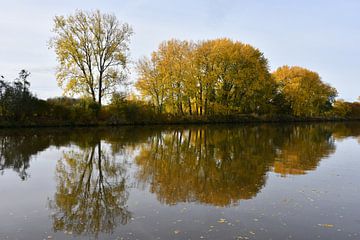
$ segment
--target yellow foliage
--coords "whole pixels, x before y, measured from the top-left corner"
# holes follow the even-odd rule
[[[58,83],[64,90],[64,94],[79,94],[87,96],[91,96],[95,102],[96,98],[101,106],[101,98],[114,92],[119,85],[123,83],[126,78],[127,55],[129,40],[132,33],[131,27],[127,24],[122,24],[116,19],[115,15],[103,14],[99,11],[89,12],[77,11],[76,13],[67,17],[61,16],[56,16],[54,20],[54,26],[53,31],[56,35],[51,39],[50,45],[55,51],[59,63],[56,76]]]
[[[292,111],[295,116],[318,116],[329,110],[337,94],[336,89],[327,84],[322,82],[320,77],[317,73],[304,68],[295,66],[295,67],[284,66],[277,69],[273,74],[273,76],[279,87],[278,89],[284,96],[286,101],[290,104]]]
[[[232,109],[237,109],[243,112],[265,112],[274,92],[275,85],[268,70],[268,63],[261,52],[249,45],[227,39],[217,39],[195,43],[187,41],[172,40],[161,43],[157,51],[153,52],[151,59],[144,59],[138,62],[139,77],[136,86],[144,98],[148,98],[160,112],[166,109],[171,113],[197,115],[218,113],[221,108],[227,113]]]

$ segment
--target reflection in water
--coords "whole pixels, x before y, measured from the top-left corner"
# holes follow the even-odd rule
[[[146,127],[134,128],[80,129],[0,131],[0,172],[3,173],[9,169],[16,171],[23,180],[27,180],[31,157],[50,146],[65,146],[61,159],[58,160],[55,174],[56,178],[56,193],[49,203],[52,213],[53,230],[71,232],[75,234],[87,234],[97,236],[101,233],[111,233],[117,225],[128,223],[133,214],[127,208],[130,186],[142,186],[154,194],[161,203],[171,205],[183,202],[193,202],[218,206],[227,206],[236,205],[240,200],[253,198],[265,186],[268,172],[272,171],[284,177],[295,174],[305,174],[309,171],[315,170],[321,160],[335,152],[335,141],[350,136],[360,138],[360,124],[354,124],[308,124],[286,125],[259,125],[239,126],[235,125],[155,128]],[[129,171],[128,165],[133,162],[137,165],[134,175]]]
[[[268,168],[275,155],[275,151],[272,141],[268,141],[270,136],[275,134],[274,129],[265,127],[243,128],[209,128],[205,127],[186,130],[181,129],[160,133],[151,137],[150,142],[142,147],[140,153],[136,158],[136,162],[140,167],[138,177],[140,182],[148,182],[151,186],[151,192],[155,193],[160,201],[169,204],[192,201],[223,206],[235,203],[240,199],[249,199],[256,195],[264,184]]]
[[[126,183],[126,169],[123,162],[109,156],[106,151],[102,149],[102,144],[100,140],[96,143],[89,142],[87,146],[78,151],[72,150],[63,153],[63,158],[59,160],[56,169],[56,177],[57,187],[54,199],[49,204],[54,213],[52,217],[54,230],[71,232],[75,234],[89,234],[97,236],[100,232],[105,233],[111,233],[118,223],[125,224],[130,220],[131,214],[128,210],[126,205],[128,197],[128,193]]]
[[[150,191],[156,194],[160,202],[168,204],[175,204],[179,202],[197,202],[220,206],[226,206],[236,203],[242,199],[249,199],[255,196],[264,185],[268,171],[272,166],[274,171],[284,176],[288,174],[303,174],[307,171],[315,169],[321,159],[333,152],[335,148],[330,129],[326,126],[318,125],[279,127],[271,127],[263,125],[251,127],[209,127],[190,129],[179,129],[160,133],[151,137],[149,143],[143,145],[140,152],[135,161],[140,167],[137,177],[139,181],[150,185]]]
[[[9,134],[0,134],[0,173],[4,173],[5,169],[10,168],[17,172],[19,176],[22,180],[26,180],[29,175],[27,171],[30,165],[30,160],[32,156],[45,149],[50,145],[49,139],[38,136],[35,132],[31,131],[32,132],[21,133],[23,132],[15,132],[15,134],[7,135]]]
[[[326,125],[306,125],[302,126],[297,126],[287,129],[281,133],[281,141],[277,155],[274,164],[274,172],[278,173],[285,177],[286,175],[291,174],[293,175],[304,174],[308,171],[316,169],[320,160],[327,157],[335,151],[335,145],[331,129]]]
[[[26,180],[29,176],[27,171],[30,166],[30,160],[38,153],[43,151],[51,146],[61,147],[62,146],[68,146],[71,142],[80,147],[86,147],[89,143],[90,139],[96,138],[105,140],[111,143],[112,152],[118,152],[122,150],[125,144],[128,146],[133,146],[147,140],[145,139],[152,133],[152,129],[143,129],[131,127],[125,127],[123,128],[90,128],[84,129],[78,128],[74,129],[70,128],[40,129],[20,129],[0,130],[0,174],[3,174],[7,169],[11,169],[17,172],[22,180]]]
[[[342,124],[337,124],[335,129],[333,133],[334,138],[338,140],[341,140],[345,138],[352,137],[357,138],[358,143],[360,144],[360,123],[358,122],[352,122],[354,123]]]

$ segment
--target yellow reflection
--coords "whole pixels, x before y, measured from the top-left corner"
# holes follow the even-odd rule
[[[222,206],[236,203],[241,199],[249,199],[255,196],[265,183],[266,173],[272,160],[275,156],[273,145],[268,139],[274,129],[261,127],[247,128],[231,128],[198,128],[187,130],[177,130],[166,132],[153,136],[148,144],[143,145],[140,152],[135,161],[139,166],[138,181],[150,184],[150,191],[156,194],[160,202],[168,204],[175,204],[179,202],[190,202],[194,201],[213,205]]]
[[[308,171],[316,169],[320,160],[332,154],[335,150],[335,146],[334,141],[331,135],[332,133],[332,128],[325,125],[308,125],[304,126],[295,126],[291,128],[291,132],[283,137],[283,141],[274,163],[274,172],[278,173],[282,176],[304,174]]]
[[[226,206],[238,203],[242,199],[252,199],[265,184],[267,172],[271,169],[282,176],[290,174],[304,174],[308,171],[316,168],[320,160],[334,152],[335,147],[331,132],[332,128],[325,125],[291,126],[282,126],[260,125],[262,126],[224,127],[204,127],[188,129],[179,129],[171,131],[164,131],[151,137],[149,143],[142,145],[140,152],[135,161],[139,166],[137,177],[138,181],[149,184],[151,193],[155,193],[159,201],[166,204],[175,204],[181,202],[196,202],[220,206]]]
[[[63,158],[58,161],[56,171],[56,180],[57,186],[54,200],[50,201],[50,207],[54,213],[52,216],[53,222],[53,227],[55,231],[71,232],[74,234],[91,234],[97,236],[100,232],[111,233],[118,223],[125,224],[130,220],[131,214],[128,210],[126,205],[128,197],[126,182],[126,169],[122,163],[109,156],[103,149],[100,141],[84,148],[78,151],[72,150],[63,153]]]

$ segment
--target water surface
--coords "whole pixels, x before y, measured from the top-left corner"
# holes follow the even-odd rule
[[[64,129],[25,129],[0,131],[0,240],[5,239],[360,239],[360,123],[328,124],[300,124],[222,125],[200,126],[143,127]]]

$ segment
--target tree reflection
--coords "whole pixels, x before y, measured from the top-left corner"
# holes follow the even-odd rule
[[[128,153],[137,155],[134,160],[138,167],[134,180],[150,189],[163,204],[176,204],[180,202],[195,202],[220,206],[236,205],[240,200],[253,198],[265,185],[267,172],[272,171],[284,177],[295,174],[304,174],[316,168],[321,160],[327,157],[335,151],[334,139],[338,141],[349,136],[358,138],[360,134],[360,123],[323,124],[259,125],[219,125],[188,127],[137,127],[82,129],[54,129],[10,131],[0,131],[0,174],[9,169],[15,170],[23,180],[27,179],[29,175],[28,171],[32,157],[50,146],[66,146],[67,150],[57,164],[56,180],[57,184],[56,194],[50,205],[54,211],[54,228],[59,231],[71,231],[78,234],[83,233],[96,234],[100,232],[110,232],[117,223],[125,224],[131,215],[125,206],[128,198],[127,164],[115,158],[114,154],[124,157]]]
[[[67,146],[71,143],[73,143],[82,148],[86,148],[89,144],[89,139],[102,139],[111,143],[112,152],[119,152],[123,150],[129,145],[134,147],[141,142],[145,142],[148,136],[152,134],[154,130],[149,128],[127,127],[121,128],[89,128],[85,129],[77,128],[60,128],[38,129],[22,129],[0,130],[0,174],[3,174],[6,170],[11,169],[18,173],[18,174],[22,180],[28,179],[29,175],[28,171],[31,159],[39,153],[52,146],[60,147]]]
[[[351,137],[357,138],[359,143],[360,143],[360,122],[356,122],[340,123],[336,124],[336,128],[334,125],[334,128],[333,135],[336,140],[342,140],[346,138]]]
[[[128,198],[126,169],[125,163],[120,161],[103,150],[100,139],[98,142],[92,143],[78,151],[74,150],[64,152],[63,158],[58,161],[56,171],[57,188],[53,201],[50,201],[50,207],[54,212],[53,217],[53,227],[55,231],[67,231],[76,234],[89,234],[97,236],[100,232],[107,233],[111,233],[118,223],[125,224],[130,220],[131,214],[128,210],[126,205]]]
[[[31,157],[35,155],[39,152],[45,150],[49,145],[49,139],[38,135],[33,132],[26,134],[18,132],[14,134],[0,134],[0,173],[4,173],[5,169],[10,168],[17,172],[19,176],[22,180],[26,180],[29,176],[28,171],[27,171],[30,166],[30,161]]]
[[[288,126],[260,125],[256,126],[230,127],[204,127],[189,129],[177,129],[170,131],[161,132],[151,137],[150,142],[142,146],[139,154],[135,160],[139,167],[137,175],[138,180],[144,184],[149,184],[150,191],[156,194],[160,202],[168,204],[175,204],[179,202],[197,202],[221,206],[225,206],[238,203],[240,199],[249,199],[255,196],[265,184],[267,172],[271,169],[283,176],[290,174],[303,174],[307,171],[315,169],[321,159],[332,153],[335,148],[330,128],[324,125]]]
[[[274,171],[284,177],[290,174],[295,175],[304,174],[308,171],[316,169],[319,163],[323,158],[327,157],[335,151],[335,146],[334,139],[332,136],[333,129],[331,125],[308,125],[294,126],[282,132],[282,142],[274,163]]]
[[[267,170],[275,155],[275,151],[272,144],[268,139],[271,134],[272,128],[254,127],[249,129],[241,128],[209,128],[205,127],[186,130],[180,129],[169,132],[162,132],[152,137],[150,143],[143,146],[135,161],[139,166],[138,178],[140,182],[149,183],[151,192],[155,193],[160,201],[167,204],[175,204],[179,202],[187,202],[194,201],[222,206],[235,203],[240,199],[249,199],[256,195],[264,184]]]

